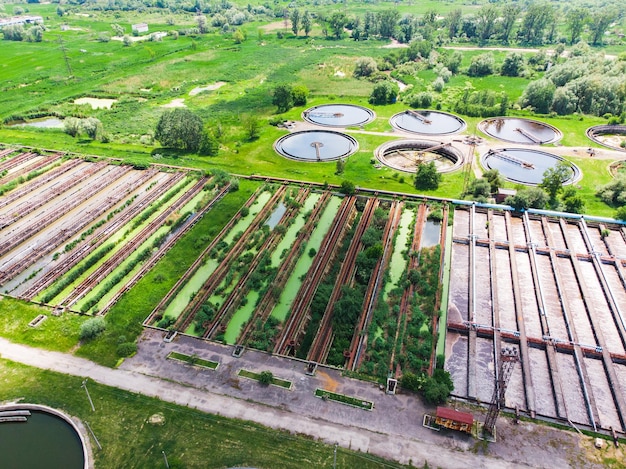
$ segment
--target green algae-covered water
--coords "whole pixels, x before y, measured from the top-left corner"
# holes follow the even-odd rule
[[[312,264],[313,260],[308,253],[312,247],[317,252],[319,249],[326,233],[330,227],[335,216],[341,204],[342,199],[338,197],[332,197],[328,203],[309,239],[301,256],[298,260],[292,274],[289,278],[281,295],[278,302],[272,311],[271,316],[283,322],[288,314],[302,282],[301,278],[308,271]]]

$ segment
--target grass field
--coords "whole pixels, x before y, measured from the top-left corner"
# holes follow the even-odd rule
[[[171,468],[201,468],[206,469],[232,467],[285,468],[333,468],[333,447],[305,437],[268,429],[253,423],[228,419],[203,413],[188,407],[183,407],[90,382],[88,388],[96,409],[92,411],[81,385],[83,379],[36,369],[0,359],[0,401],[20,400],[24,402],[48,405],[88,422],[103,448],[99,451],[94,444],[95,467],[103,469],[164,467],[162,451],[166,453]],[[355,452],[339,447],[337,451],[337,468],[395,468],[406,467],[365,454]],[[146,422],[153,414],[161,414],[166,422],[162,425],[154,425]]]
[[[333,40],[324,36],[321,28],[316,22],[309,37],[294,36],[288,24],[267,17],[240,26],[248,38],[237,45],[230,34],[214,29],[209,34],[169,36],[157,41],[137,42],[126,48],[121,41],[100,41],[102,33],[112,33],[111,24],[120,24],[128,32],[137,19],[135,11],[108,11],[72,6],[62,18],[56,15],[56,4],[28,4],[29,13],[46,17],[46,28],[43,43],[4,41],[0,52],[4,80],[0,97],[0,121],[45,115],[95,117],[101,120],[110,143],[70,137],[62,131],[1,126],[0,141],[121,158],[132,163],[154,162],[207,169],[220,168],[233,173],[248,175],[257,174],[338,184],[345,178],[360,187],[415,193],[410,176],[396,175],[389,169],[376,170],[369,163],[377,146],[389,139],[385,136],[354,134],[360,145],[359,151],[349,159],[344,175],[336,176],[334,163],[304,164],[282,158],[274,152],[272,145],[284,132],[267,124],[275,115],[271,92],[276,83],[304,84],[310,91],[308,106],[292,109],[280,117],[299,120],[305,107],[331,102],[344,102],[372,107],[378,118],[364,130],[384,133],[390,130],[389,117],[407,108],[404,103],[382,106],[369,106],[367,101],[375,83],[353,77],[354,64],[359,57],[370,56],[380,60],[398,55],[399,49],[387,48],[387,40],[354,41],[348,38]],[[219,157],[211,158],[165,151],[151,139],[159,117],[173,99],[178,99],[203,118],[209,129],[221,128]],[[473,78],[457,73],[434,99],[446,111],[452,110],[456,93],[467,86],[477,90],[505,91],[511,104],[518,99],[529,82],[528,78],[493,76]],[[564,135],[561,144],[567,146],[594,146],[583,133],[589,126],[607,121],[601,118],[571,116],[562,118],[540,117],[560,129]],[[165,13],[148,8],[140,16],[150,24],[150,32],[175,30],[195,26],[195,18],[190,12]],[[434,9],[442,15],[457,7],[466,13],[475,12],[480,5],[428,1],[413,5],[397,4],[398,11],[419,16]],[[463,174],[445,175],[442,186],[428,195],[456,198],[461,195]],[[72,100],[84,96],[116,98],[118,102],[110,109],[93,109],[88,105],[75,105]],[[248,141],[241,123],[247,115],[259,118],[261,125],[259,138]],[[388,9],[387,4],[361,4],[350,2],[350,14],[356,15]],[[412,77],[417,89],[427,88],[436,76],[431,69],[424,69]],[[610,215],[614,211],[593,197],[588,199],[587,210],[594,215]],[[595,192],[597,179],[588,178],[585,170],[581,188],[589,196]],[[465,51],[461,69],[467,67],[474,56],[485,53],[479,49]],[[311,10],[341,11],[342,5],[310,5]],[[221,87],[191,95],[191,89],[223,82]],[[492,51],[497,67],[505,58],[507,51]],[[469,132],[475,131],[478,118],[467,118]],[[514,111],[518,115],[536,117],[525,111]],[[440,49],[439,54],[446,55],[452,51]]]

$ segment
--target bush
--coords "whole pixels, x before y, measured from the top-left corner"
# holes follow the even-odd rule
[[[469,76],[476,77],[485,76],[490,75],[494,73],[495,65],[495,61],[494,57],[492,53],[486,53],[473,57],[467,73]]]
[[[94,338],[101,334],[106,328],[106,323],[104,318],[99,316],[90,319],[81,324],[80,328],[80,332],[79,336],[80,340],[89,340]]]
[[[435,190],[438,188],[442,178],[442,175],[438,172],[434,162],[431,161],[430,163],[424,164],[419,165],[416,173],[414,185],[416,189],[431,190]]]
[[[389,81],[383,81],[376,84],[371,94],[369,99],[369,103],[377,105],[390,104],[395,103],[398,95],[399,89],[398,85]]]
[[[376,60],[371,57],[362,57],[357,59],[353,73],[354,77],[368,77],[378,71]]]
[[[274,379],[273,372],[267,370],[262,372],[259,375],[259,382],[264,385],[266,386],[271,385]]]
[[[128,357],[134,354],[137,350],[137,345],[134,343],[130,342],[127,342],[119,344],[116,350],[117,355],[121,357]]]
[[[425,109],[429,108],[432,104],[433,98],[431,93],[425,91],[416,94],[412,94],[407,97],[405,101],[406,101],[408,105],[414,108],[420,108]]]

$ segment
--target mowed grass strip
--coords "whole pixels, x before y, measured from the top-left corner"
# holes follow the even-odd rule
[[[0,359],[0,401],[20,401],[51,406],[89,423],[102,447],[99,451],[91,439],[97,469],[138,468],[165,468],[162,451],[166,453],[170,467],[207,469],[233,467],[247,467],[293,469],[333,467],[333,447],[312,439],[287,432],[273,430],[251,422],[229,419],[201,412],[192,408],[179,406],[148,397],[101,385],[90,380],[87,385],[97,411],[93,412],[81,384],[84,379],[29,367]],[[339,447],[337,451],[337,467],[344,468],[358,467],[364,469],[409,467],[366,454],[359,453]],[[165,418],[162,425],[148,424],[148,418],[159,413]]]
[[[255,380],[260,382],[262,380],[261,373],[258,373],[243,369],[238,370],[238,376]],[[285,388],[286,389],[291,389],[292,385],[291,381],[280,379],[281,378],[272,377],[272,380],[270,384]]]
[[[337,402],[366,410],[373,410],[374,406],[373,402],[364,400],[362,399],[333,392],[318,388],[315,392],[314,395],[325,400],[331,400]]]
[[[215,370],[219,366],[218,362],[202,359],[196,356],[188,355],[183,353],[172,351],[167,356],[168,359],[178,360],[192,365],[211,369]]]

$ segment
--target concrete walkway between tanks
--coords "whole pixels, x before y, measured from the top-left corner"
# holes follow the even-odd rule
[[[132,392],[158,398],[164,401],[197,409],[204,412],[232,418],[252,421],[273,428],[309,435],[314,438],[332,444],[336,442],[343,447],[375,455],[405,464],[423,465],[424,461],[437,467],[456,469],[471,467],[502,469],[525,467],[538,467],[531,464],[521,464],[487,456],[465,452],[395,435],[369,431],[362,428],[349,427],[317,418],[297,414],[273,407],[213,393],[133,371],[107,368],[85,359],[68,354],[32,348],[0,338],[0,358],[39,368],[90,379],[99,383]]]

